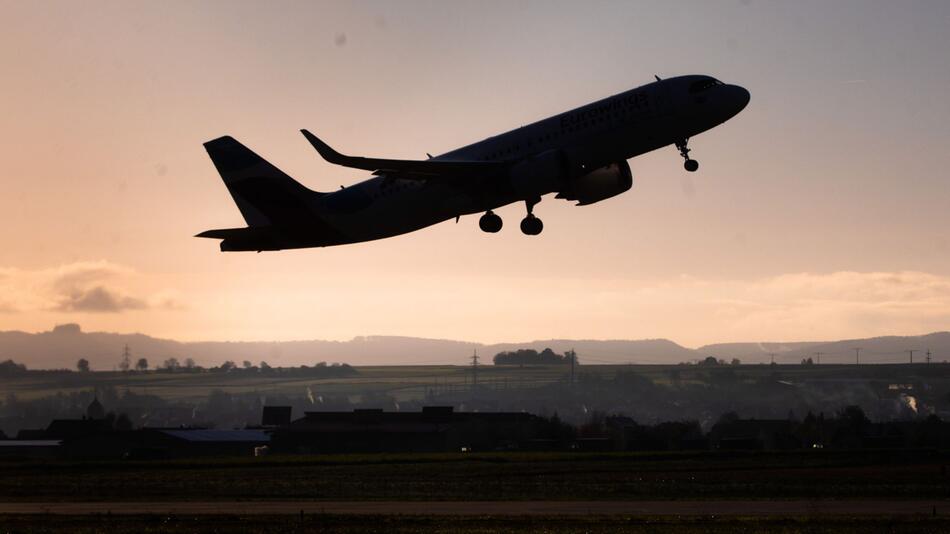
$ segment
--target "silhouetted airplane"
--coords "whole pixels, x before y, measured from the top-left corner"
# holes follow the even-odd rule
[[[231,137],[220,137],[204,145],[249,227],[209,230],[196,236],[221,239],[221,251],[256,251],[328,246],[368,241],[404,234],[453,218],[483,212],[478,224],[483,231],[493,233],[502,229],[502,219],[491,210],[518,201],[525,201],[528,215],[521,221],[521,231],[529,236],[542,233],[542,222],[532,211],[543,195],[557,192],[556,197],[587,205],[621,194],[632,186],[632,174],[626,160],[671,144],[678,149],[687,171],[696,171],[699,163],[689,157],[688,139],[720,124],[739,113],[751,100],[748,90],[700,74],[657,81],[426,160],[402,160],[356,157],[341,154],[306,130],[301,132],[326,161],[342,166],[373,171],[373,178],[328,194],[306,188]]]

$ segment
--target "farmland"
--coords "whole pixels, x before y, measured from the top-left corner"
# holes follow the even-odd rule
[[[357,375],[350,377],[319,379],[291,372],[161,372],[33,372],[18,376],[0,377],[0,391],[14,394],[23,401],[57,394],[111,388],[158,396],[168,401],[194,401],[205,398],[210,390],[221,390],[234,394],[255,393],[263,395],[304,395],[308,387],[329,395],[359,395],[367,393],[391,396],[398,401],[421,399],[429,392],[464,392],[471,388],[473,377],[472,366],[378,366],[356,367]],[[810,380],[883,380],[950,379],[950,364],[891,365],[829,365],[815,366],[758,364],[711,368],[695,365],[589,365],[576,367],[576,379],[611,379],[619,373],[634,373],[660,385],[706,384],[715,374],[730,373],[736,381],[755,382],[765,379],[780,379],[791,382]],[[486,390],[529,389],[569,380],[571,371],[567,365],[496,366],[480,365],[477,372],[478,385]]]
[[[451,500],[552,500],[869,499],[912,500],[921,498],[950,500],[950,454],[932,450],[898,451],[801,451],[785,453],[723,452],[660,453],[523,453],[338,455],[194,460],[75,462],[65,460],[0,462],[4,475],[0,480],[0,502],[77,501],[300,500],[312,501]]]

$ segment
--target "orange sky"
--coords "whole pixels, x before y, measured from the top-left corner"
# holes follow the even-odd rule
[[[241,2],[0,2],[5,25],[0,37],[0,160],[4,166],[0,215],[0,329],[47,330],[57,323],[80,322],[86,330],[137,331],[180,339],[347,339],[357,335],[392,334],[494,342],[556,337],[605,338],[667,337],[689,346],[729,340],[811,340],[946,330],[950,324],[949,108],[945,96],[950,88],[950,6],[943,2],[747,2],[647,3],[625,2],[353,2],[260,4]],[[702,169],[687,177],[673,147],[631,161],[635,187],[622,196],[582,208],[548,197],[535,210],[546,222],[543,235],[530,239],[516,230],[524,208],[517,204],[498,211],[507,223],[500,235],[481,234],[473,216],[393,239],[345,247],[258,254],[222,254],[213,241],[190,237],[203,229],[239,226],[242,220],[200,143],[230,133],[312,189],[331,190],[365,175],[323,163],[297,131],[307,127],[343,151],[376,156],[416,158],[465,144],[652,80],[653,74],[707,73],[751,89],[753,103],[736,119],[690,142]]]

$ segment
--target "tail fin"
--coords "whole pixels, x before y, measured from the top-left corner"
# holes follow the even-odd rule
[[[237,141],[228,135],[203,144],[249,227],[290,224],[306,220],[313,216],[310,199],[324,195],[308,189]]]

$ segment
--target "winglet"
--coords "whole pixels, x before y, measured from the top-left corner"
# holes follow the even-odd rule
[[[302,129],[301,132],[310,143],[325,160],[331,163],[338,164],[342,164],[351,158],[349,158],[338,152],[325,143],[306,129]]]

